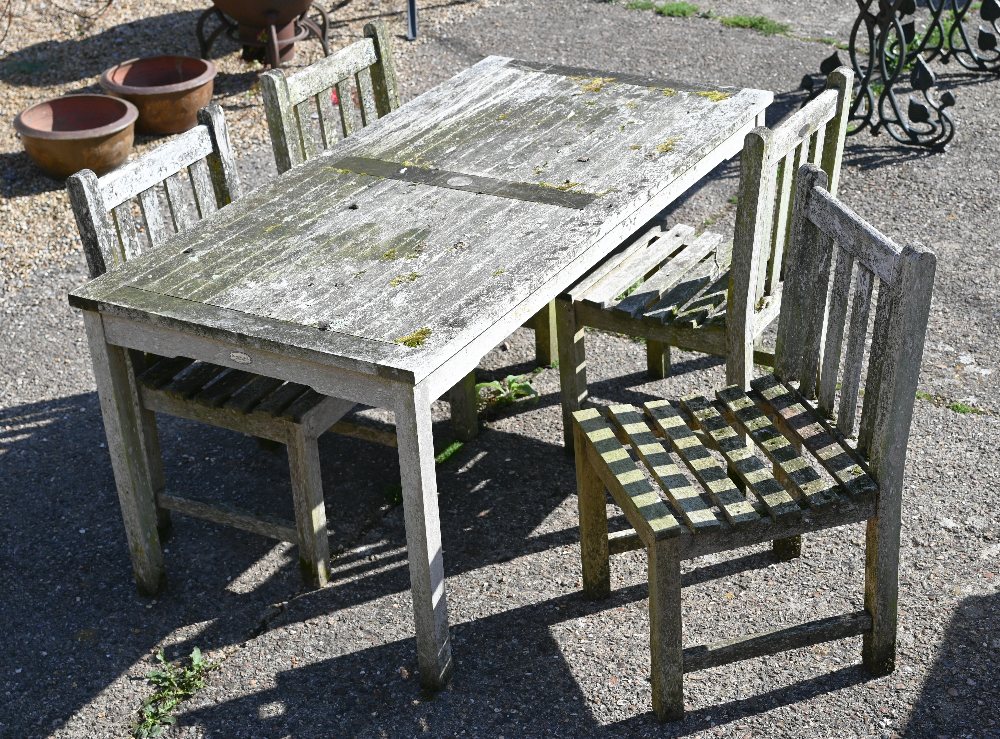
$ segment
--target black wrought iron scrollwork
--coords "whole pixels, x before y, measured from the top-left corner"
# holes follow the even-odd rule
[[[918,35],[915,25],[909,18],[916,12],[916,2],[912,0],[855,0],[858,5],[858,16],[851,29],[848,51],[855,76],[855,87],[848,124],[848,134],[854,134],[867,129],[876,134],[883,130],[900,143],[931,147],[944,147],[955,134],[955,124],[947,110],[956,103],[951,92],[936,93],[936,78],[925,57],[951,55],[960,58],[947,41],[954,32],[958,10],[967,12],[973,0],[931,0],[932,19],[923,34]],[[839,53],[834,53],[820,63],[820,73],[827,75],[842,64]],[[815,89],[815,81],[808,75],[803,81],[803,88]],[[956,12],[945,17],[945,10],[950,7]],[[1000,0],[986,0],[996,5]]]

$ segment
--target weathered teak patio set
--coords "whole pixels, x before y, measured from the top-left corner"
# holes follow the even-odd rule
[[[304,577],[313,586],[327,583],[329,556],[317,437],[328,430],[363,433],[343,419],[356,404],[394,410],[418,653],[421,682],[430,689],[444,685],[452,668],[431,427],[431,402],[447,394],[458,435],[469,439],[476,431],[474,371],[483,356],[525,322],[538,327],[543,351],[555,323],[568,451],[576,452],[584,594],[598,599],[610,593],[609,555],[640,547],[648,551],[653,705],[661,720],[683,716],[682,673],[860,633],[866,669],[878,676],[894,669],[902,474],[935,268],[934,254],[918,246],[898,247],[835,198],[853,79],[849,70],[834,71],[825,92],[773,130],[762,126],[771,92],[703,86],[491,56],[400,108],[388,37],[382,25],[370,24],[363,40],[293,75],[274,69],[262,77],[267,118],[280,178],[243,197],[222,113],[214,104],[199,113],[200,125],[106,176],[80,171],[67,183],[93,279],[69,297],[84,316],[135,577],[142,592],[156,592],[165,577],[159,534],[175,510],[297,544]],[[682,649],[680,560],[772,540],[778,557],[796,557],[803,533],[860,521],[868,524],[864,610],[738,640]],[[156,412],[193,418],[287,445],[296,520],[276,521],[166,492],[156,433]],[[585,325],[645,337],[651,373],[667,373],[671,346],[726,356],[728,384],[712,398],[696,397],[599,408],[587,406]],[[735,237],[647,224],[715,167],[740,153],[741,180]],[[633,528],[609,534],[605,494],[609,492]],[[776,324],[776,343],[763,343]],[[754,361],[769,371],[755,378]]]

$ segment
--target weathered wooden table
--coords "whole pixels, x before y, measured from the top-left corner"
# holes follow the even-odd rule
[[[292,170],[186,232],[72,293],[69,302],[84,312],[112,460],[136,578],[141,589],[154,591],[162,580],[162,556],[155,524],[153,487],[143,460],[143,436],[128,349],[193,358],[309,385],[321,393],[395,411],[421,683],[432,689],[446,682],[451,663],[430,412],[430,404],[476,367],[484,355],[587,271],[618,244],[720,162],[739,152],[745,132],[760,122],[771,92],[714,88],[490,57],[339,144],[333,151]]]

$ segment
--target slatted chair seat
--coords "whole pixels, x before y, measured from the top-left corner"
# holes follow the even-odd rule
[[[868,463],[794,387],[764,379],[749,394],[734,386],[718,392],[713,400],[698,395],[682,399],[676,407],[665,400],[648,402],[641,410],[629,405],[613,405],[603,414],[593,407],[574,414],[583,434],[585,454],[605,487],[611,491],[633,529],[609,535],[609,548],[615,553],[649,546],[664,538],[676,538],[681,558],[694,557],[864,520],[874,515],[878,487],[868,471]],[[796,435],[788,429],[805,430],[811,441],[805,453],[798,451]]]
[[[825,172],[806,164],[798,174],[782,305],[778,320],[774,373],[719,390],[711,399],[701,396],[646,402],[642,411],[625,404],[573,413],[584,594],[596,599],[610,594],[610,555],[644,547],[648,554],[650,639],[654,712],[663,720],[683,717],[683,673],[862,634],[862,662],[871,675],[885,675],[895,668],[898,574],[903,472],[935,270],[934,254],[918,246],[898,247],[829,193]],[[780,559],[798,557],[803,533],[866,521],[864,609],[716,644],[682,648],[681,560],[771,541]],[[605,492],[609,492],[633,528],[609,535]],[[876,282],[878,298],[870,335],[868,327]]]
[[[580,313],[588,324],[600,322],[601,312],[609,312],[612,321],[622,319],[658,326],[675,326],[682,330],[712,326],[724,328],[732,258],[732,241],[713,231],[695,235],[691,226],[680,224],[667,231],[658,224],[640,234],[577,283],[568,293],[573,301],[581,305]]]

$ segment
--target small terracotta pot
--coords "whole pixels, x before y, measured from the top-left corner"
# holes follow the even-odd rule
[[[133,147],[134,127],[138,114],[137,109],[128,101],[104,95],[87,94],[66,96],[45,101],[30,107],[15,117],[13,125],[21,137],[26,153],[41,168],[53,177],[64,178],[87,167],[100,176],[113,169],[126,160]]]
[[[179,133],[194,127],[197,121],[197,111],[211,102],[216,69],[212,61],[182,56],[158,56],[129,60],[105,70],[100,79],[100,85],[109,94],[128,100],[138,108],[137,130],[142,133],[166,134]]]

